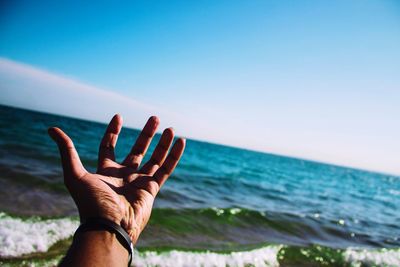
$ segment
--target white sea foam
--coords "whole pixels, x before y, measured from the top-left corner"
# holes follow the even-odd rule
[[[393,249],[387,250],[389,249],[370,250],[362,249],[364,250],[356,249],[347,249],[344,253],[344,257],[347,262],[353,267],[366,266],[382,266],[391,267],[400,266],[400,249]]]
[[[280,266],[276,256],[282,246],[269,246],[263,248],[242,252],[234,252],[227,254],[221,254],[210,252],[199,253],[193,252],[173,251],[162,253],[150,252],[136,253],[134,267],[169,267],[173,266],[182,267],[224,267],[228,266],[233,267],[242,267],[250,265],[255,267],[268,266]],[[369,266],[396,267],[400,266],[400,249],[378,249],[374,250],[358,249],[349,248],[343,252],[343,256],[346,262],[352,267]]]
[[[12,217],[0,212],[0,258],[14,257],[18,257],[22,255],[37,252],[45,252],[55,243],[60,240],[70,237],[78,227],[79,222],[70,218],[54,219],[36,219],[34,218],[26,220]],[[205,267],[223,267],[230,266],[239,267],[251,265],[257,267],[265,266],[270,267],[280,266],[277,259],[278,252],[284,246],[268,246],[250,251],[234,252],[223,254],[212,252],[202,252],[172,251],[160,253],[151,251],[137,252],[135,254],[134,266],[139,267],[148,267],[152,266],[165,267],[175,266],[178,267],[194,267],[198,266]],[[350,248],[342,252],[345,260],[349,265],[354,267],[365,266],[400,266],[400,248],[396,249],[362,249]],[[54,265],[54,261],[49,263],[49,266]]]
[[[60,240],[67,238],[72,235],[79,225],[78,221],[66,218],[60,219],[37,220],[33,219],[23,220],[19,218],[15,218],[8,216],[3,213],[0,213],[0,257],[15,257],[34,252],[44,252],[48,250],[50,246]]]
[[[279,266],[277,259],[278,252],[281,246],[269,246],[267,247],[248,251],[238,252],[234,252],[227,254],[222,254],[210,252],[204,252],[198,253],[194,252],[172,251],[158,254],[155,252],[149,252],[139,253],[139,257],[135,257],[135,266],[138,267],[159,266],[166,267],[224,267],[229,266],[242,267],[250,265],[257,267],[272,267]]]

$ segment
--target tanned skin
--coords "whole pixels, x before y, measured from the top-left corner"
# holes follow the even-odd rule
[[[160,189],[176,167],[183,153],[185,146],[185,139],[178,138],[173,145],[174,133],[172,128],[165,129],[149,161],[141,166],[142,160],[156,132],[159,122],[157,116],[150,117],[129,153],[121,163],[116,162],[114,151],[122,125],[122,119],[121,115],[115,115],[110,122],[100,144],[98,160],[98,167],[96,173],[90,173],[83,166],[72,141],[61,129],[53,127],[49,129],[49,135],[57,144],[60,152],[64,176],[64,182],[78,208],[81,221],[93,217],[100,217],[108,219],[122,226],[128,233],[133,243],[137,242],[139,236],[149,220],[155,198]],[[128,252],[117,239],[114,233],[104,230],[80,232],[76,236],[67,254],[59,266],[127,266],[128,260]]]

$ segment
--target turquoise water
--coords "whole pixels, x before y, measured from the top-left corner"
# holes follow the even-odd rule
[[[335,260],[339,267],[344,264],[337,257],[345,259],[344,253],[350,249],[363,250],[373,253],[385,248],[392,252],[391,256],[400,263],[400,229],[400,177],[347,168],[196,141],[188,139],[185,153],[178,167],[159,194],[151,220],[138,245],[138,250],[144,253],[176,250],[180,253],[198,252],[210,250],[217,253],[229,253],[245,250],[260,254],[261,248],[277,248],[275,252],[262,252],[275,254],[278,264],[285,265],[285,260],[299,260],[304,266],[311,260],[304,256],[301,249],[308,249],[310,255],[322,255],[327,262]],[[0,251],[0,257],[10,259],[26,258],[25,254],[36,252],[44,253],[53,244],[68,237],[76,226],[76,210],[62,183],[62,172],[56,147],[47,135],[47,127],[59,126],[71,136],[86,167],[90,170],[96,170],[97,149],[106,125],[98,123],[0,106],[0,211],[4,213],[0,219],[0,232],[3,244],[13,244],[14,237],[11,224],[18,225],[22,217],[23,227],[33,236],[31,216],[44,223],[55,218],[68,221],[71,229],[65,236],[58,237],[42,249],[32,250],[18,248]],[[121,160],[126,155],[139,132],[133,129],[123,128],[116,149],[117,158]],[[212,259],[212,255],[204,254],[203,258]],[[146,254],[155,261],[157,256]],[[381,266],[393,266],[386,262]],[[281,255],[282,251],[287,251],[286,255]],[[155,147],[154,141],[150,150]]]

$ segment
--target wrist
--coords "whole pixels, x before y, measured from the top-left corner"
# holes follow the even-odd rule
[[[116,234],[104,229],[98,230],[93,229],[89,231],[77,231],[74,236],[72,244],[66,256],[59,265],[60,267],[81,266],[118,266],[125,267],[128,265],[129,257],[129,253],[125,247],[121,243],[118,239]]]
[[[118,236],[114,233],[104,229],[94,230],[78,232],[75,233],[73,242],[80,244],[90,244],[90,246],[100,248],[103,250],[102,253],[109,254],[114,254],[124,257],[128,262],[129,252],[122,244],[118,239]]]
[[[109,242],[107,249],[122,250],[128,253],[128,261],[130,266],[133,255],[133,246],[130,235],[118,224],[110,220],[103,218],[98,217],[96,218],[88,218],[80,225],[75,234],[74,239],[85,235],[80,234],[91,233],[88,237],[96,239],[93,241],[103,244]]]

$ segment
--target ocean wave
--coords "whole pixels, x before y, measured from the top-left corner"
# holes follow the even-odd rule
[[[135,260],[135,264],[132,266],[139,267],[159,266],[162,267],[225,267],[229,266],[234,267],[243,267],[247,266],[262,267],[275,267],[279,266],[277,258],[278,251],[280,250],[281,246],[270,246],[249,251],[241,251],[224,254],[212,252],[189,252],[173,250],[168,252],[160,253],[150,251],[139,253]]]
[[[148,226],[149,230],[143,233],[143,246],[167,246],[172,242],[177,248],[208,249],[236,249],[251,248],[267,244],[279,244],[305,246],[316,244],[324,246],[337,248],[358,247],[400,247],[400,241],[397,236],[390,234],[380,237],[376,235],[370,235],[365,229],[358,227],[365,224],[362,220],[354,224],[347,219],[339,218],[335,219],[323,217],[319,214],[308,215],[270,212],[263,212],[240,208],[175,209],[164,208],[154,210]],[[385,236],[391,236],[390,240]]]
[[[315,246],[307,248],[272,245],[248,251],[241,251],[228,253],[224,254],[212,252],[191,252],[174,250],[169,252],[159,253],[152,251],[148,251],[136,254],[134,267],[200,267],[241,267],[252,266],[256,267],[301,266],[324,266],[373,267],[393,267],[400,266],[400,249],[380,249],[372,250],[352,248],[344,250],[339,250]]]
[[[370,266],[400,266],[400,248],[391,248],[369,249],[352,247],[343,249],[331,248],[317,245],[303,246],[298,246],[279,244],[274,245],[270,244],[251,249],[234,249],[230,251],[216,251],[204,249],[168,249],[161,247],[148,248],[139,246],[135,254],[133,266],[140,267],[168,267],[172,266],[181,267],[216,267],[275,266],[347,266],[351,267]],[[71,242],[64,242],[63,247],[57,254],[49,253],[53,245],[60,241],[70,238],[78,226],[79,222],[77,218],[43,218],[37,217],[25,218],[13,217],[0,212],[0,265],[5,266],[53,266],[61,259]],[[229,214],[234,216],[243,212],[238,209],[230,209]],[[223,216],[227,211],[223,212],[219,209],[212,209],[219,216]]]
[[[371,266],[400,266],[400,249],[382,249],[376,250],[358,249],[348,248],[343,254],[346,262],[347,262],[352,266],[357,267],[366,266],[364,267]]]
[[[69,237],[76,231],[80,221],[69,218],[53,219],[42,219],[35,217],[26,219],[16,218],[9,216],[4,213],[0,213],[0,258],[6,258],[15,257],[30,253],[45,252],[58,241]]]
[[[392,234],[392,239],[388,240],[383,237],[379,239],[375,236],[360,232],[354,232],[343,219],[327,220],[318,216],[302,216],[294,214],[265,212],[236,208],[178,209],[162,208],[153,210],[149,223],[142,235],[138,246],[144,248],[154,248],[202,250],[224,251],[247,250],[273,244],[279,244],[304,247],[315,245],[343,249],[350,247],[356,247],[393,248],[400,247],[399,237]],[[43,252],[59,240],[69,237],[78,226],[79,222],[71,217],[42,219],[38,217],[23,219],[0,213],[0,257],[11,257],[34,252]]]

